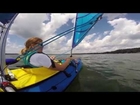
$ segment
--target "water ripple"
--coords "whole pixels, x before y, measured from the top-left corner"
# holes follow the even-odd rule
[[[83,62],[84,65],[82,70],[78,76],[72,84],[68,89],[67,91],[93,91],[98,92],[110,91],[117,92],[121,91],[129,92],[140,91],[140,54],[94,54],[96,55],[93,54],[89,55],[76,55],[76,56],[81,58]],[[13,67],[11,66],[15,67],[15,65],[10,66]],[[10,56],[11,58],[11,55]]]

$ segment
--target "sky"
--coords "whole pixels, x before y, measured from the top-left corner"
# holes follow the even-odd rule
[[[73,49],[74,54],[75,53],[93,53],[98,52],[113,51],[113,50],[129,48],[140,47],[140,14],[138,13],[104,13],[102,19],[96,23],[92,29],[91,29],[87,35],[78,46]],[[7,40],[6,49],[6,53],[19,53],[22,48],[24,48],[24,44],[27,39],[31,37],[36,36],[42,38],[44,41],[52,37],[73,27],[76,14],[77,13],[24,13],[20,13],[22,14],[18,14],[18,15],[11,27]],[[72,42],[72,33],[62,37],[61,38],[56,40],[44,47],[44,52],[49,54],[53,53],[54,54],[60,54],[71,50]]]

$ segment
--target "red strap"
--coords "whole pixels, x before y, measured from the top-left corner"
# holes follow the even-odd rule
[[[10,82],[2,82],[2,84],[4,87],[10,84],[8,83]]]

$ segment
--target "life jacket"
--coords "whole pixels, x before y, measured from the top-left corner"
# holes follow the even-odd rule
[[[37,68],[42,67],[40,66],[35,66],[30,63],[30,60],[31,56],[35,54],[36,53],[38,52],[30,52],[26,55],[25,56],[23,59],[23,62],[26,67]],[[53,60],[46,54],[42,52],[40,53],[44,54],[50,58],[52,65],[53,68],[55,68],[55,64]]]

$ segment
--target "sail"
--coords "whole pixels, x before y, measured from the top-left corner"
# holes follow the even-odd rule
[[[15,13],[0,13],[0,22],[4,24],[10,23],[8,22],[17,14]]]
[[[72,48],[76,47],[84,38],[90,30],[96,23],[98,20],[103,14],[104,13],[77,13],[76,18],[75,25],[74,36],[73,34]]]

